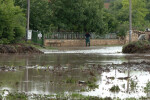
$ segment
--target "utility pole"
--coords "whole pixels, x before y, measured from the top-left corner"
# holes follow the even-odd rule
[[[129,44],[132,40],[132,2],[133,1],[129,0]]]
[[[30,20],[29,22],[30,16],[30,0],[27,0],[27,23],[26,36],[26,41],[28,41],[28,37],[29,27]]]

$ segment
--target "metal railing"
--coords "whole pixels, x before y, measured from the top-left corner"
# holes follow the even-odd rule
[[[52,32],[54,33],[50,33],[44,34],[44,38],[47,39],[84,39],[85,37],[85,33],[73,32]],[[90,33],[91,37],[91,39],[117,39],[117,37],[116,33],[105,34],[103,35],[98,35],[94,33]]]

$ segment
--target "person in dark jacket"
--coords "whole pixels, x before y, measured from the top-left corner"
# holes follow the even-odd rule
[[[87,32],[85,35],[86,43],[86,47],[87,45],[90,46],[90,37],[91,37],[89,33]]]

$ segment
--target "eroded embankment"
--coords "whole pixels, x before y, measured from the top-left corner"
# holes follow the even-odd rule
[[[29,46],[22,44],[15,44],[11,45],[0,45],[0,53],[44,53],[42,52],[36,48],[31,46]]]
[[[148,41],[139,41],[135,42],[132,42],[124,46],[122,52],[125,53],[150,53],[150,42]]]

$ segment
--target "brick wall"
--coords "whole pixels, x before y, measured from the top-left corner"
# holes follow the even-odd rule
[[[51,46],[60,46],[59,44],[55,44],[56,43],[60,43],[61,41],[61,46],[64,46],[62,47],[67,47],[71,46],[69,47],[74,46],[85,46],[85,40],[83,39],[77,39],[71,40],[67,40],[61,39],[63,40],[49,39],[45,39],[44,45],[46,46],[50,46],[50,45],[50,43],[54,43],[54,45],[52,44]],[[93,39],[89,40],[91,41],[91,46],[95,46],[106,45],[120,45],[124,44],[124,41],[120,41],[119,39]]]
[[[150,40],[150,32],[145,32],[145,36],[146,40]]]
[[[138,34],[133,32],[132,34],[132,38],[131,41],[138,41],[139,34],[138,36]],[[125,39],[125,43],[129,43],[129,32],[128,32]]]

